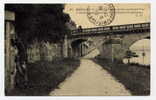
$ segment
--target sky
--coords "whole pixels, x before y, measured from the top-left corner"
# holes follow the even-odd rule
[[[138,23],[149,22],[150,20],[150,5],[148,3],[142,4],[134,4],[136,3],[130,4],[121,4],[117,3],[115,4],[114,5],[116,11],[115,16],[115,17],[113,21],[110,25],[114,25],[129,24]],[[65,7],[64,12],[69,14],[71,18],[77,25],[77,26],[81,25],[83,29],[84,28],[97,27],[99,27],[93,24],[89,21],[86,13],[78,13],[81,12],[75,9],[85,9],[89,6],[91,7],[96,6],[100,6],[104,4],[66,4]],[[122,10],[120,9],[125,9],[121,11],[127,11],[125,12],[132,11],[130,12],[134,11],[134,9],[142,9],[140,10],[135,10],[136,13],[137,11],[142,12],[142,14],[130,13],[120,13],[118,12]],[[133,10],[128,10],[128,9],[132,9]]]
[[[148,39],[144,39],[140,40],[134,43],[130,48],[132,50],[143,50],[143,48],[149,50],[150,50],[150,46],[149,43],[150,45],[150,40]]]

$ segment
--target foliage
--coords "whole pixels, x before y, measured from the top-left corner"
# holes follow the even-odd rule
[[[67,58],[65,59],[60,59],[53,61],[41,61],[43,60],[33,63],[29,63],[28,66],[28,81],[29,79],[27,86],[22,89],[23,88],[18,89],[16,88],[9,94],[6,95],[21,96],[45,96],[50,95],[48,94],[56,88],[59,88],[59,84],[65,80],[68,77],[79,67],[80,63],[81,62],[77,59],[73,59]],[[22,83],[21,85],[23,85]]]
[[[129,49],[126,53],[126,58],[138,57],[138,55],[134,52],[133,52],[130,50]]]
[[[124,57],[128,59],[128,63],[130,63],[130,58],[134,57],[138,57],[138,55],[134,52],[131,51],[131,50],[127,50],[129,51],[126,51],[126,56]]]
[[[16,14],[16,18],[15,22],[16,32],[18,36],[19,37],[20,37],[25,44],[27,44],[31,43],[35,40],[42,41],[56,42],[60,42],[60,41],[65,37],[63,36],[69,32],[68,29],[65,24],[67,22],[70,20],[70,16],[69,15],[64,13],[63,11],[64,7],[64,5],[60,4],[22,4],[6,4],[5,7],[6,10],[14,11]]]

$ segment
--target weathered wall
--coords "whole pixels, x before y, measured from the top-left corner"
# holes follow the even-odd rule
[[[14,68],[13,67],[15,66],[14,57],[15,59],[15,54],[14,49],[11,45],[10,43],[11,37],[12,39],[15,34],[15,31],[13,23],[15,20],[15,14],[14,12],[6,11],[5,12],[5,89],[7,94],[11,89],[15,88],[12,86],[14,86],[13,77],[14,79],[14,74],[12,73]]]
[[[103,44],[102,46],[97,49],[100,51],[100,56],[98,57],[103,58],[114,60],[115,58],[119,59],[118,58],[122,56],[120,55],[125,55],[123,51],[122,50],[122,45],[120,44]]]
[[[45,42],[37,43],[39,42],[34,42],[33,44],[28,47],[27,52],[28,58],[28,62],[31,62],[32,63],[36,61],[43,60],[50,61],[58,59],[62,57],[62,52],[61,47],[62,49],[61,43],[54,44],[54,43]]]

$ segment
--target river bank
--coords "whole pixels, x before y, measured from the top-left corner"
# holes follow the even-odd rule
[[[5,94],[7,95],[18,96],[16,95],[25,96],[46,96],[48,95],[50,91],[54,90],[55,88],[59,88],[58,85],[73,73],[77,68],[80,64],[80,61],[77,59],[70,59],[69,58],[65,59],[51,62],[49,61],[39,61],[34,63],[30,63],[27,65],[28,69],[28,81],[29,79],[27,86],[26,86],[22,89],[23,88],[18,89],[16,88],[9,94]]]
[[[134,64],[125,64],[121,62],[123,61],[116,61],[112,63],[111,60],[103,59],[95,58],[97,59],[93,59],[93,61],[102,66],[102,68],[106,70],[113,75],[116,79],[117,80],[124,85],[127,89],[131,91],[132,95],[150,95],[150,66],[146,66],[146,68],[144,65]]]

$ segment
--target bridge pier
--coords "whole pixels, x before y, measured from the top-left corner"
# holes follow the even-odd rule
[[[104,44],[99,48],[100,54],[99,58],[100,56],[100,58],[104,58],[112,60],[113,63],[115,59],[122,60],[124,58],[125,54],[125,51],[127,51],[122,48],[122,44]]]

